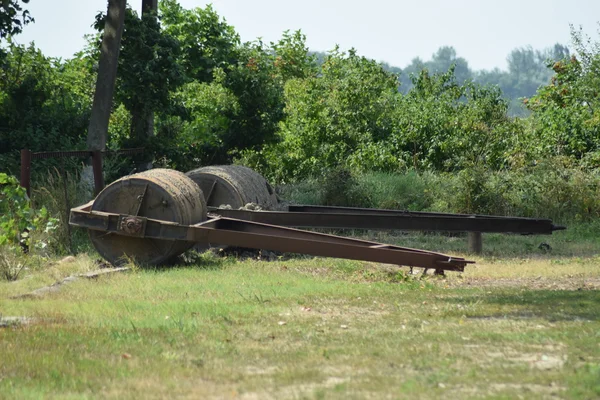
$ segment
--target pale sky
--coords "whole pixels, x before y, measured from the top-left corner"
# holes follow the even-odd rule
[[[184,8],[203,7],[210,2],[220,16],[236,28],[243,41],[250,41],[260,37],[267,43],[279,39],[283,31],[301,29],[307,37],[307,43],[310,50],[327,51],[339,44],[342,49],[356,48],[359,54],[400,67],[405,67],[416,55],[427,61],[440,46],[453,46],[460,57],[465,57],[472,69],[506,68],[506,57],[512,49],[529,45],[536,49],[548,48],[557,42],[570,45],[569,23],[583,27],[585,32],[594,39],[599,40],[600,0],[416,0],[410,1],[394,0],[304,0],[300,1],[278,0],[179,0]],[[24,33],[15,39],[20,43],[34,42],[48,56],[68,58],[84,47],[83,34],[92,33],[91,25],[97,12],[106,10],[107,0],[31,0],[27,7],[37,22],[25,27]],[[138,12],[141,7],[141,0],[128,1]]]

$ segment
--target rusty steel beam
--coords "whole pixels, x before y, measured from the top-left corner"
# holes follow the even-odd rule
[[[83,158],[92,156],[93,151],[85,150],[76,150],[72,151],[59,151],[37,152],[31,154],[31,159],[40,159],[57,158],[78,157]],[[101,154],[106,155],[130,155],[142,153],[144,152],[144,148],[131,148],[133,149],[110,150],[100,151]]]
[[[442,231],[496,233],[543,234],[550,234],[556,230],[564,229],[564,227],[554,225],[551,220],[546,219],[458,214],[415,212],[390,210],[337,207],[303,206],[289,206],[289,211],[258,211],[209,208],[210,212],[225,217],[275,225],[299,227],[347,229],[400,230]]]
[[[71,210],[70,223],[72,225],[113,234],[152,239],[177,240],[262,249],[284,252],[302,253],[310,255],[350,259],[452,271],[463,271],[465,266],[474,262],[458,257],[451,257],[443,254],[355,239],[341,237],[228,218],[219,217],[194,225],[186,225],[134,216],[91,211],[91,202],[87,204]]]

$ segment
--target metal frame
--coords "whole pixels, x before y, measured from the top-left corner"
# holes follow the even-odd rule
[[[550,234],[554,231],[565,229],[565,227],[554,225],[551,220],[546,219],[460,214],[418,212],[376,209],[297,205],[289,205],[287,211],[261,211],[224,209],[209,207],[209,212],[225,217],[275,225],[310,228],[361,229],[384,230],[406,230],[441,231],[495,233],[542,234]]]
[[[438,274],[444,271],[464,271],[465,266],[474,262],[458,257],[453,257],[438,253],[313,232],[219,216],[194,225],[185,225],[131,215],[123,215],[92,210],[93,201],[71,210],[70,225],[119,235],[168,240],[175,240],[244,247],[276,251],[377,262],[430,269],[435,269]]]

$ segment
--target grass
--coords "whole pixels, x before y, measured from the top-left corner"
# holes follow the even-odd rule
[[[32,324],[0,329],[0,398],[240,398],[244,399],[295,398],[566,398],[587,399],[600,397],[600,259],[593,254],[599,244],[591,238],[587,244],[553,236],[553,252],[533,255],[519,249],[503,258],[494,253],[512,245],[517,238],[499,237],[496,251],[491,237],[484,245],[490,250],[462,275],[453,274],[444,279],[419,279],[402,270],[370,263],[314,258],[261,262],[203,255],[192,264],[158,270],[140,270],[95,281],[80,280],[40,299],[14,300],[10,296],[30,290],[55,279],[94,268],[93,259],[84,256],[57,263],[14,283],[0,282],[0,313],[5,316],[25,316],[35,318]],[[431,235],[409,235],[396,239],[424,244],[454,246],[453,240]]]

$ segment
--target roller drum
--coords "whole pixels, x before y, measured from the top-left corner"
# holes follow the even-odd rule
[[[277,198],[272,188],[263,176],[248,167],[236,165],[227,165],[223,166],[209,166],[200,168],[187,172],[186,175],[199,185],[206,197],[206,201],[208,206],[218,207],[226,205],[231,206],[234,210],[251,203],[258,205],[263,209],[268,210],[272,210],[276,209],[277,203]]]
[[[105,188],[97,197],[93,203],[92,210],[119,214],[139,216],[186,225],[190,225],[206,220],[206,203],[200,187],[184,174],[177,171],[165,169],[155,169],[121,178]],[[140,264],[156,265],[165,263],[192,247],[195,243],[182,241],[153,239],[125,236],[90,230],[91,241],[100,255],[113,264],[118,265],[130,259]]]

